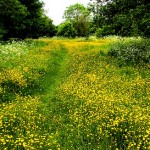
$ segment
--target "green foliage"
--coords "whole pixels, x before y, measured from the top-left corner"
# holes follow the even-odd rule
[[[116,35],[127,36],[142,36],[149,37],[150,35],[150,26],[149,28],[150,20],[150,13],[149,9],[150,7],[150,3],[144,0],[139,1],[135,0],[110,0],[92,0],[92,2],[88,5],[89,9],[93,14],[93,25],[96,25],[97,28],[101,28],[106,25],[111,27],[115,32]]]
[[[25,23],[26,29],[27,30],[24,30],[22,34],[23,34],[28,37],[38,38],[40,33],[39,32],[40,26],[40,22],[42,18],[43,10],[42,11],[43,3],[41,1],[37,0],[18,0],[20,1],[22,5],[26,7],[28,12],[27,15]]]
[[[4,33],[3,38],[3,39],[7,39],[9,37],[15,37],[19,35],[21,36],[21,31],[25,29],[25,24],[24,26],[25,19],[27,16],[27,8],[21,4],[18,0],[10,0],[6,1],[0,0],[0,10],[3,10],[1,11],[0,12],[0,22],[3,27],[4,28],[5,28],[7,32]]]
[[[40,37],[41,36],[52,36],[54,35],[56,31],[54,25],[52,24],[52,20],[45,16],[43,9],[43,3],[39,0],[8,0],[6,1],[0,0],[0,10],[4,10],[2,11],[0,11],[0,28],[4,29],[3,35],[2,35],[4,40],[6,40],[10,38],[19,38],[23,39],[27,37],[36,38]]]
[[[64,14],[63,18],[70,21],[70,20],[73,21],[79,21],[81,17],[82,18],[85,18],[89,16],[89,12],[86,8],[85,6],[84,8],[84,5],[77,3],[73,5],[71,5],[68,7],[66,9],[64,13]]]
[[[69,22],[65,22],[61,24],[58,26],[57,32],[57,36],[69,37],[73,37],[77,36],[77,32],[73,25],[73,23]]]
[[[101,37],[109,35],[113,35],[115,31],[110,27],[112,26],[103,26],[102,28],[98,28],[95,33],[96,37],[100,38]]]
[[[126,15],[122,14],[119,14],[113,17],[113,28],[115,29],[115,33],[119,35],[126,36],[127,36],[131,35],[132,29],[131,27],[133,27],[132,24],[132,20],[131,22],[130,16],[129,16],[125,14]]]
[[[0,41],[6,32],[6,30],[2,27],[0,27]]]
[[[98,38],[102,37],[102,35],[103,29],[101,28],[97,28],[96,32],[95,33],[96,37]]]
[[[53,24],[53,21],[45,15],[43,15],[43,16],[39,18],[38,23],[39,21],[39,28],[37,32],[41,38],[43,36],[51,37],[55,35],[56,33],[56,28]]]
[[[89,27],[90,17],[90,13],[84,5],[77,3],[73,5],[71,5],[68,7],[66,9],[64,13],[64,14],[63,18],[67,20],[65,21],[70,21],[72,22],[74,27],[76,30],[76,35],[80,37],[87,37],[89,34]]]
[[[144,36],[148,37],[149,39],[150,35],[150,18],[146,17],[143,17],[143,18],[140,24],[141,31],[141,35]]]
[[[125,40],[123,39],[116,43],[111,46],[109,51],[108,54],[109,55],[114,57],[117,58],[120,65],[127,64],[133,64],[133,65],[146,63],[150,63],[150,40],[148,39],[142,39],[134,40],[136,39]]]
[[[77,36],[80,37],[88,37],[89,35],[89,23],[84,20],[84,17],[83,19],[81,18],[78,22],[74,22],[73,24],[77,32]]]

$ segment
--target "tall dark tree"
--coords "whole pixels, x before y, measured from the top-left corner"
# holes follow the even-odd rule
[[[21,4],[27,8],[27,12],[28,12],[26,17],[26,21],[25,26],[26,24],[26,31],[25,29],[23,34],[27,34],[25,35],[29,37],[33,37],[35,38],[39,37],[40,21],[43,14],[43,3],[41,1],[37,0],[19,0]]]
[[[0,27],[2,31],[3,29],[3,38],[6,39],[9,37],[15,37],[19,35],[21,35],[22,30],[26,29],[25,28],[25,21],[28,11],[27,13],[27,8],[21,4],[18,0],[11,0],[3,1],[5,0],[0,0]]]
[[[53,36],[56,31],[55,32],[55,27],[52,22],[52,20],[47,17],[44,13],[43,7],[43,3],[39,0],[11,0],[3,1],[5,0],[0,0],[0,37],[3,37],[3,39],[7,39],[12,37],[15,38],[21,38],[23,39],[27,37],[36,38],[37,38],[40,36]]]
[[[52,20],[45,15],[42,15],[39,19],[38,21],[39,25],[38,31],[37,31],[39,36],[42,37],[42,36],[46,36],[51,37],[55,35],[57,31],[56,32],[56,28],[55,25],[54,25]]]

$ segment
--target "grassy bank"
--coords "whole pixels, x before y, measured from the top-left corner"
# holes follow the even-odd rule
[[[23,47],[19,48],[24,52],[9,59],[5,62],[1,63],[1,74],[0,82],[1,86],[0,123],[0,146],[4,149],[39,149],[43,150],[52,149],[92,149],[110,150],[117,149],[149,149],[149,137],[150,133],[149,114],[149,100],[150,96],[149,77],[150,77],[149,64],[135,65],[125,65],[118,63],[118,59],[108,54],[110,50],[110,43],[116,43],[119,39],[118,38],[92,39],[87,40],[81,39],[72,40],[68,39],[42,39],[38,41],[28,41],[24,44],[26,48],[25,53]],[[1,56],[6,58],[7,54],[2,53]]]

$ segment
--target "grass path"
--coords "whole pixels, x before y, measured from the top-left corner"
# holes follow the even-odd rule
[[[68,58],[68,52],[67,50],[61,42],[54,43],[49,41],[47,46],[43,48],[44,51],[48,49],[48,50],[51,49],[49,61],[48,59],[48,66],[46,72],[41,80],[41,84],[43,87],[45,91],[43,95],[45,99],[50,98],[53,94],[53,93],[57,86],[61,81],[63,77],[65,74],[67,68]],[[54,44],[53,46],[51,45]]]

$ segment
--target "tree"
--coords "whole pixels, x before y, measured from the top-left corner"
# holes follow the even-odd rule
[[[125,36],[139,36],[137,35],[149,36],[150,34],[150,26],[149,28],[150,20],[150,2],[149,2],[146,0],[100,0],[90,0],[93,1],[89,4],[89,8],[90,10],[93,14],[93,23],[97,25],[95,26],[98,28],[102,28],[102,26],[111,26],[112,29],[115,30],[115,34]]]
[[[77,3],[73,5],[71,5],[68,7],[67,8],[64,13],[64,14],[63,18],[70,21],[80,21],[80,19],[81,17],[87,19],[88,15],[89,17],[89,12],[84,6],[84,5]]]
[[[24,30],[24,34],[26,34],[26,36],[31,37],[37,38],[39,37],[40,21],[43,14],[44,13],[43,8],[43,2],[42,2],[38,0],[18,0],[20,1],[22,5],[26,7],[28,12],[26,18],[25,27],[26,25],[26,30]]]
[[[3,37],[4,41],[5,40],[12,37],[13,38],[19,38],[23,39],[27,37],[33,38],[37,38],[40,36],[52,36],[54,35],[56,31],[51,19],[50,19],[46,16],[45,16],[43,8],[43,3],[39,0],[11,0],[3,1],[5,0],[0,0],[0,37]]]
[[[65,10],[63,18],[67,20],[66,21],[72,22],[73,24],[73,25],[77,31],[77,36],[88,36],[89,30],[90,14],[90,13],[84,5],[77,3],[73,5],[71,5]]]
[[[20,32],[25,29],[24,22],[27,15],[27,11],[26,7],[21,4],[18,0],[11,0],[3,1],[5,0],[0,0],[0,24],[1,28],[3,31],[3,35],[2,35],[4,39],[7,39],[9,37],[14,37],[20,35]]]
[[[104,7],[104,2],[103,1],[93,0],[89,0],[91,1],[88,5],[88,10],[92,13],[93,19],[93,24],[95,27],[95,31],[97,27],[98,28],[102,27],[105,23],[105,16],[103,14],[104,9],[103,5]]]
[[[39,28],[38,32],[40,37],[42,36],[46,36],[51,37],[55,35],[56,33],[56,28],[54,24],[53,26],[53,21],[45,15],[43,15],[43,16],[39,18],[38,23],[39,21]]]
[[[67,21],[63,23],[58,26],[57,35],[60,36],[66,37],[70,37],[75,38],[73,37],[77,36],[77,32],[73,25],[73,23],[69,21]]]

